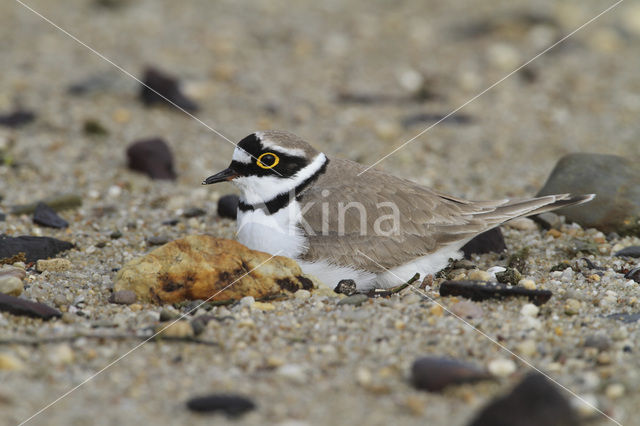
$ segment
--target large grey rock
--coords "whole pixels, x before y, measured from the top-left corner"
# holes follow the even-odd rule
[[[560,209],[555,212],[566,216],[567,220],[578,223],[584,227],[593,227],[606,232],[617,232],[621,234],[629,234],[640,235],[640,225],[637,221],[640,217],[640,167],[637,161],[619,156],[599,154],[576,153],[567,155],[559,160],[544,186],[537,195],[544,195],[566,193],[582,194],[595,193],[597,198],[587,204]]]

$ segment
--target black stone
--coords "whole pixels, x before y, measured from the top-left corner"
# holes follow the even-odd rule
[[[337,285],[334,289],[334,293],[344,294],[350,296],[357,292],[357,286],[354,280],[350,279],[344,279],[339,281]]]
[[[488,372],[473,365],[457,360],[449,358],[427,356],[418,359],[413,363],[411,371],[411,379],[413,384],[416,388],[433,392],[438,392],[450,385],[475,382],[493,378]]]
[[[150,67],[145,70],[143,80],[144,84],[141,89],[140,98],[144,104],[148,106],[156,104],[168,104],[167,99],[181,108],[190,112],[196,112],[199,106],[193,101],[187,97],[181,92],[179,83],[177,79],[155,68]]]
[[[639,321],[640,319],[640,312],[636,312],[638,313],[618,313],[612,314],[607,316],[607,318],[621,321],[624,323],[634,323]]]
[[[635,267],[625,274],[625,278],[634,280],[636,283],[640,283],[640,267]]]
[[[190,218],[202,216],[206,214],[206,210],[196,207],[191,207],[193,208],[189,208],[183,212],[183,216],[186,218]]]
[[[640,256],[640,246],[629,246],[615,253],[614,256],[621,257],[626,257],[639,258]]]
[[[179,219],[169,219],[162,222],[162,225],[170,226],[174,226],[178,224],[179,223]]]
[[[534,373],[527,376],[508,394],[494,400],[478,413],[468,426],[537,426],[541,425],[562,426],[578,426],[580,421],[568,402],[560,392],[557,387],[550,382],[542,375],[538,373]]]
[[[500,228],[495,228],[478,235],[461,248],[466,259],[470,259],[472,254],[483,254],[493,252],[500,253],[506,250],[507,248]]]
[[[2,213],[0,213],[0,222],[5,221],[6,219],[6,214]]]
[[[15,128],[20,127],[27,124],[31,122],[35,119],[35,115],[32,111],[22,110],[17,110],[4,114],[0,114],[0,125],[8,127]]]
[[[228,194],[223,196],[218,200],[217,211],[218,216],[235,220],[237,217],[237,211],[239,203],[239,196],[235,194]]]
[[[220,412],[232,417],[236,417],[246,413],[255,409],[256,405],[253,401],[243,396],[228,394],[212,394],[210,395],[195,397],[187,401],[187,406],[190,410],[201,413],[214,412]]]
[[[153,139],[140,140],[132,143],[127,149],[128,165],[130,169],[144,173],[153,179],[168,179],[175,180],[176,174],[174,170],[173,157],[170,149],[166,142],[159,138],[151,138]]]
[[[548,290],[531,290],[516,286],[494,283],[482,283],[475,281],[445,281],[440,285],[439,292],[441,296],[461,296],[476,301],[481,301],[489,299],[503,299],[507,297],[526,297],[533,303],[537,305],[541,305],[547,302],[552,296],[552,292]]]
[[[43,202],[39,202],[37,205],[33,215],[33,222],[39,225],[54,228],[61,229],[66,228],[69,226],[68,222],[61,218],[56,212],[56,211]]]
[[[6,312],[20,316],[26,316],[47,320],[63,316],[61,312],[45,304],[33,302],[25,299],[0,293],[0,312]]]
[[[40,259],[45,259],[53,257],[60,252],[71,249],[74,245],[68,242],[49,237],[27,236],[10,237],[5,235],[0,235],[0,259],[9,258],[24,253],[27,262],[34,262]]]

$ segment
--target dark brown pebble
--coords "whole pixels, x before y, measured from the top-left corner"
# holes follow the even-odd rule
[[[355,294],[357,290],[357,287],[355,281],[351,279],[344,279],[339,281],[337,285],[334,289],[334,293],[344,294],[348,296]]]
[[[37,224],[42,226],[60,229],[66,228],[69,226],[68,222],[60,217],[56,212],[56,211],[43,202],[39,202],[37,205],[33,215],[33,222]]]
[[[438,392],[450,385],[481,381],[493,378],[488,372],[471,364],[454,359],[448,358],[427,356],[420,358],[413,363],[411,373],[412,383],[416,388],[433,392]]]
[[[640,257],[640,246],[629,246],[615,253],[614,256],[621,257],[629,257],[636,258]]]
[[[187,401],[187,406],[190,410],[201,413],[216,412],[220,412],[232,417],[237,417],[256,408],[255,402],[243,396],[228,394],[212,394],[210,395],[195,397]]]
[[[27,236],[10,237],[4,235],[0,235],[0,259],[9,258],[16,256],[23,252],[25,258],[25,262],[34,262],[39,259],[45,259],[53,257],[60,252],[71,249],[75,246],[68,242],[49,237]]]
[[[463,114],[455,114],[447,117],[446,114],[423,113],[419,113],[408,116],[402,120],[403,127],[411,127],[417,125],[424,125],[430,123],[438,122],[444,124],[464,125],[473,123],[471,116]]]
[[[494,426],[499,425],[522,426],[554,425],[571,426],[578,426],[580,422],[576,414],[555,385],[550,382],[542,375],[538,373],[532,373],[527,376],[508,394],[494,400],[479,412],[468,426]]]
[[[640,267],[637,267],[630,270],[630,271],[625,274],[625,278],[634,280],[635,282],[640,283]]]
[[[167,143],[163,140],[159,138],[153,138],[133,142],[127,149],[128,167],[132,170],[144,173],[153,179],[168,179],[173,180],[177,177],[174,170],[173,157],[171,151]]]
[[[495,228],[478,235],[461,248],[466,259],[470,259],[472,254],[482,254],[494,252],[500,253],[506,250],[507,248],[500,228]]]
[[[57,318],[62,316],[61,312],[45,304],[34,302],[21,298],[0,293],[0,311],[9,313],[20,316],[26,316],[48,320],[52,318]]]
[[[541,305],[547,302],[552,296],[552,292],[548,290],[531,290],[520,287],[496,283],[482,283],[478,281],[445,281],[440,286],[439,292],[441,296],[461,296],[476,301],[481,301],[491,299],[502,299],[508,297],[526,297],[533,303],[537,305]]]
[[[150,67],[145,70],[143,80],[144,84],[141,89],[140,96],[143,103],[148,106],[156,104],[163,104],[172,105],[167,102],[167,99],[179,107],[190,112],[194,112],[198,110],[198,105],[193,101],[188,98],[181,92],[179,83],[177,79],[155,68]]]
[[[223,218],[236,219],[237,215],[237,211],[239,203],[239,196],[235,194],[228,194],[223,196],[218,200],[217,211],[218,216]]]
[[[27,124],[31,122],[35,119],[35,115],[33,112],[25,110],[17,110],[4,114],[0,114],[0,125],[9,127],[14,128],[20,127]]]

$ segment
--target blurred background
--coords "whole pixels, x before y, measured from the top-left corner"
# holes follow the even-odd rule
[[[371,164],[605,9],[610,4],[599,1],[507,1],[473,2],[401,1],[251,2],[86,0],[68,1],[63,6],[45,1],[33,0],[27,4],[138,78],[151,66],[179,79],[184,94],[198,104],[197,117],[235,142],[255,130],[273,128],[290,130],[331,155]],[[637,119],[640,108],[640,5],[629,1],[612,10],[380,164],[381,168],[458,195],[476,198],[531,195],[539,189],[559,156],[568,152],[581,151],[637,155],[640,126]],[[15,139],[9,151],[18,168],[3,169],[0,190],[8,201],[21,202],[55,188],[102,190],[103,186],[134,179],[126,170],[125,148],[137,138],[162,137],[175,154],[179,186],[197,189],[202,178],[226,165],[234,147],[196,121],[171,107],[146,108],[138,98],[141,85],[16,2],[2,4],[0,98],[0,111],[7,112],[19,106],[38,114],[33,125],[14,131],[2,130],[3,139]],[[97,122],[106,132],[98,136],[86,131],[86,121]],[[15,177],[22,190],[17,193],[7,186]]]

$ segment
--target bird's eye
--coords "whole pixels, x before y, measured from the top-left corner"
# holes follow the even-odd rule
[[[264,169],[270,169],[276,166],[280,161],[278,156],[273,153],[267,152],[260,155],[257,160],[257,165]]]

